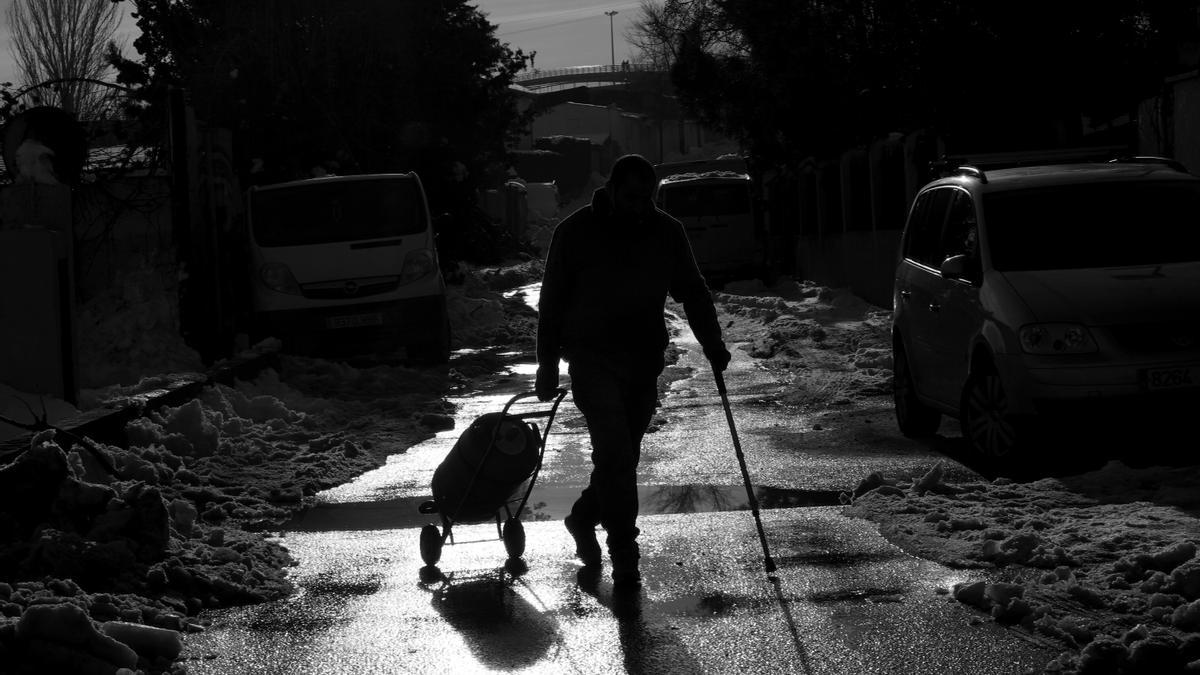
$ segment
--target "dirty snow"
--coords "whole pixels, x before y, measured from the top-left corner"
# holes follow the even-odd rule
[[[81,303],[76,320],[80,388],[89,389],[115,384],[132,385],[145,376],[166,373],[202,372],[204,368],[200,356],[179,337],[178,266],[173,264],[146,264],[120,275],[109,289]]]
[[[495,367],[484,358],[459,358],[455,369],[410,367],[400,362],[348,363],[284,356],[281,370],[262,371],[253,381],[207,387],[200,396],[184,405],[153,410],[126,425],[129,448],[94,443],[48,429],[35,435],[28,448],[0,468],[0,664],[49,672],[112,672],[121,666],[151,672],[178,671],[176,641],[181,631],[203,630],[194,619],[204,609],[262,601],[292,592],[286,571],[293,561],[277,541],[263,534],[312,502],[316,492],[347,482],[454,423],[443,395]],[[81,339],[91,360],[113,359],[105,368],[94,368],[80,408],[116,406],[180,378],[175,367],[193,365],[179,335],[155,332],[158,323],[140,317],[169,318],[170,308],[137,304],[138,297],[108,296],[100,301],[110,314]],[[471,271],[469,281],[449,294],[456,348],[505,343],[515,349],[532,346],[536,315],[521,297],[505,297],[497,289],[525,285],[541,274],[537,263]],[[22,424],[35,424],[46,404],[45,420],[54,425],[78,412],[68,403],[5,389],[0,415]],[[146,359],[143,363],[114,360],[112,342],[137,341],[139,325],[157,346],[132,349]],[[5,439],[25,432],[6,424]]]
[[[282,372],[265,371],[252,382],[212,387],[188,405],[153,412],[129,425],[130,449],[107,446],[98,450],[118,475],[108,475],[95,455],[64,438],[41,434],[22,460],[55,468],[61,476],[38,522],[0,523],[28,528],[29,536],[0,550],[0,656],[5,662],[51,644],[62,663],[126,665],[133,649],[138,667],[153,673],[175,670],[171,635],[138,632],[126,624],[176,631],[203,630],[193,619],[200,610],[289,594],[287,552],[261,531],[309,503],[316,491],[347,481],[451,422],[441,394],[488,370],[488,362],[458,359],[454,369],[415,369],[393,364],[352,365],[315,359],[285,358]],[[1045,669],[1060,672],[1168,673],[1200,668],[1200,507],[1197,466],[1133,468],[1114,461],[1097,471],[1020,483],[1003,479],[947,481],[940,465],[918,476],[867,475],[859,486],[846,486],[846,515],[876,521],[887,540],[914,555],[970,571],[974,580],[943,590],[948,600],[976,608],[976,622],[996,621],[1061,646],[1062,656]],[[750,358],[787,384],[784,404],[812,412],[853,401],[886,402],[891,383],[888,314],[844,291],[786,279],[770,289],[754,281],[731,284],[715,294],[727,340],[737,359]],[[539,263],[529,261],[504,267],[471,269],[450,293],[455,349],[499,344],[526,351],[533,347],[536,314],[517,290],[541,277]],[[100,405],[148,386],[145,379],[94,390],[90,405]],[[144,523],[155,523],[156,538],[146,539]],[[0,484],[15,466],[0,468]],[[70,635],[52,626],[77,626]]]
[[[1045,666],[1045,672],[1162,674],[1200,671],[1200,466],[1154,466],[1134,468],[1114,459],[1096,470],[1023,482],[1005,479],[947,482],[945,464],[932,465],[923,475],[893,476],[871,473],[844,495],[846,515],[876,521],[884,538],[913,555],[978,573],[975,579],[943,590],[949,600],[978,609],[978,622],[995,621],[1062,647],[1062,656]],[[844,291],[785,280],[770,290],[755,282],[734,283],[717,294],[727,335],[765,367],[796,386],[785,402],[813,409],[890,393],[890,312],[869,305]]]
[[[941,465],[915,480],[873,475],[856,489],[846,514],[879,522],[882,535],[912,555],[979,572],[975,579],[946,590],[953,599],[976,608],[991,620],[1061,642],[1065,654],[1046,668],[1048,672],[1177,673],[1200,668],[1200,537],[1200,467],[1154,467],[1135,469],[1113,460],[1100,469],[1076,475],[1018,483],[1003,478],[987,481],[944,483],[938,475]]]
[[[770,289],[757,281],[733,282],[715,294],[722,316],[726,341],[739,344],[741,350],[778,375],[788,386],[781,402],[787,405],[813,409],[890,392],[891,364],[890,337],[890,312],[870,305],[846,290],[825,288],[810,282],[784,279]]]

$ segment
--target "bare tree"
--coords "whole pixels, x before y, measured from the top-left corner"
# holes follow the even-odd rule
[[[714,0],[642,0],[638,18],[632,21],[625,35],[626,39],[637,51],[642,62],[650,63],[665,71],[675,63],[685,36],[695,41],[702,50],[711,53],[737,53],[743,50],[743,42],[741,36],[728,22]]]
[[[55,105],[76,115],[79,120],[96,119],[105,115],[110,101],[110,90],[85,81],[103,79],[110,67],[106,54],[111,49],[120,49],[113,40],[120,21],[119,4],[110,0],[13,0],[7,15],[12,35],[10,47],[22,85],[27,87],[49,82],[57,83],[38,89],[36,100],[45,105]]]

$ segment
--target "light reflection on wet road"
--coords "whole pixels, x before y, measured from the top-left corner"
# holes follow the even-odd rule
[[[526,569],[514,577],[494,525],[455,525],[455,543],[444,548],[437,576],[422,575],[417,528],[437,517],[418,514],[416,506],[429,497],[432,474],[467,425],[479,415],[497,410],[532,382],[533,364],[519,365],[491,388],[456,398],[455,428],[390,459],[384,467],[319,495],[318,505],[289,525],[281,538],[299,562],[292,575],[300,592],[282,601],[207,613],[211,629],[185,638],[188,673],[250,673],[563,672],[996,673],[1018,673],[1046,662],[1052,651],[991,624],[972,626],[972,612],[940,593],[964,578],[960,573],[903,554],[880,538],[871,523],[844,518],[831,503],[871,470],[900,471],[929,465],[938,459],[926,452],[888,447],[843,447],[826,443],[804,418],[759,405],[766,378],[744,359],[736,361],[728,375],[735,416],[779,574],[773,584],[767,578],[746,497],[720,402],[694,341],[685,330],[679,342],[688,348],[677,367],[696,374],[673,383],[646,442],[641,476],[644,590],[634,601],[614,596],[608,581],[581,584],[561,518],[586,481],[588,466],[586,429],[568,396],[555,420],[527,523]]]

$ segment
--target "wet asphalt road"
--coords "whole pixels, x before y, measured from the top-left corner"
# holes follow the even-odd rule
[[[770,380],[746,359],[737,359],[726,376],[741,441],[778,573],[769,579],[722,408],[697,346],[685,333],[677,375],[644,446],[641,517],[644,589],[632,597],[613,596],[606,568],[598,581],[578,578],[571,542],[561,522],[589,471],[585,426],[567,397],[555,420],[526,524],[528,546],[520,564],[510,564],[494,525],[457,525],[436,569],[421,568],[418,528],[438,516],[421,515],[416,506],[429,497],[432,473],[471,419],[497,409],[532,382],[533,365],[520,366],[487,389],[458,400],[455,428],[390,459],[386,466],[320,495],[319,503],[279,534],[299,563],[292,575],[300,592],[282,601],[209,613],[210,630],[185,638],[188,673],[463,673],[474,672],[597,673],[1021,673],[1044,664],[1057,650],[985,621],[944,594],[964,574],[905,554],[881,539],[872,523],[842,517],[835,498],[871,471],[913,473],[942,458],[894,433],[892,421],[875,409],[844,417],[853,429],[814,428],[803,415],[785,414],[768,403]],[[950,475],[969,471],[951,462]]]
[[[762,516],[779,568],[774,583],[767,578],[749,512],[649,516],[642,519],[645,585],[639,596],[615,598],[606,578],[594,585],[577,580],[578,564],[568,554],[570,539],[559,521],[529,522],[525,573],[516,577],[504,567],[504,549],[491,526],[459,527],[458,544],[446,547],[439,566],[441,578],[422,577],[415,530],[399,529],[293,533],[286,540],[302,560],[295,572],[301,592],[285,601],[215,613],[211,630],[187,639],[189,673],[463,673],[486,672],[578,673],[1018,673],[1046,662],[1052,652],[990,622],[971,625],[972,612],[938,592],[963,578],[954,571],[904,555],[878,537],[869,523],[840,517],[836,507],[767,510]]]

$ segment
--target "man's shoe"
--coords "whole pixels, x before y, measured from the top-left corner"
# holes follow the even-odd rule
[[[621,592],[628,592],[638,590],[641,586],[641,576],[639,571],[636,567],[621,569],[614,568],[612,575],[614,591]]]
[[[588,567],[599,566],[602,561],[602,552],[596,536],[595,526],[579,522],[571,514],[564,519],[564,524],[575,541],[577,557]]]
[[[614,586],[614,590],[619,591],[635,590],[641,586],[641,578],[638,563],[640,557],[636,544],[628,549],[621,549],[617,551],[609,551],[612,562],[612,574]]]

